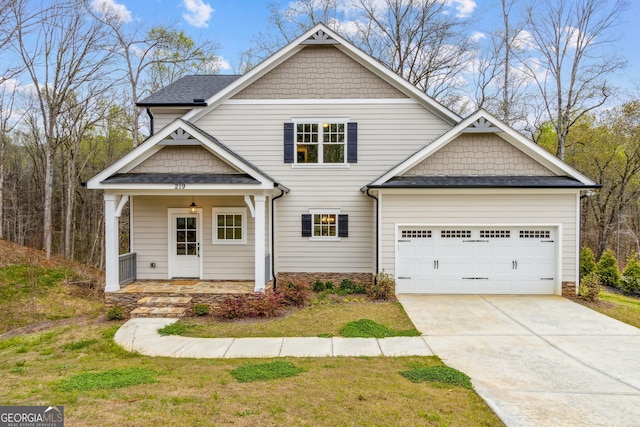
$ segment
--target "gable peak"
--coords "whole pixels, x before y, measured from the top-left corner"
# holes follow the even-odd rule
[[[494,133],[501,132],[501,129],[495,126],[492,122],[488,120],[484,117],[480,117],[470,124],[467,128],[462,131],[465,133]]]
[[[300,43],[306,45],[332,45],[339,44],[339,42],[333,38],[327,33],[323,29],[319,29],[305,40]]]

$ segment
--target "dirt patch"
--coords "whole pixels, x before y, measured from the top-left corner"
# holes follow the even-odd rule
[[[0,334],[0,339],[6,339],[21,335],[36,333],[59,327],[70,326],[81,326],[105,324],[110,322],[104,314],[97,317],[84,316],[37,323],[9,331],[1,335]]]

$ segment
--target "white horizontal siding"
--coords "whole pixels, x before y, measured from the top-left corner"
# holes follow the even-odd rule
[[[412,224],[455,224],[478,225],[486,224],[533,225],[538,224],[553,225],[557,224],[561,226],[562,262],[562,281],[576,282],[576,255],[577,251],[576,230],[576,194],[537,194],[523,190],[518,193],[497,190],[492,194],[471,194],[467,193],[437,194],[426,193],[418,195],[383,193],[381,207],[381,246],[382,266],[389,274],[395,274],[395,231],[397,223]]]
[[[374,216],[373,200],[359,192],[361,188],[446,131],[450,126],[417,104],[339,104],[307,105],[285,104],[257,104],[245,103],[220,106],[194,124],[209,133],[292,191],[276,201],[276,272],[373,272],[375,263]],[[290,122],[293,117],[344,117],[358,124],[358,162],[345,167],[298,167],[283,163],[283,123]],[[301,236],[301,215],[309,213],[309,209],[340,209],[341,213],[349,215],[349,236],[338,241],[314,241]]]
[[[133,242],[137,257],[138,279],[147,279],[164,280],[168,278],[168,208],[187,208],[192,200],[190,196],[165,197],[157,196],[135,196],[133,215]],[[196,197],[195,202],[202,210],[203,239],[200,244],[203,261],[203,278],[209,280],[254,280],[254,221],[247,208],[247,244],[213,244],[212,207],[246,207],[243,197]],[[152,262],[156,262],[156,268],[149,267]]]

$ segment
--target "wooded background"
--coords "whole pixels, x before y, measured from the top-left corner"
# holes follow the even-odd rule
[[[628,5],[625,0],[498,0],[501,20],[488,37],[476,37],[470,20],[447,14],[442,0],[297,0],[284,8],[271,4],[268,32],[257,34],[235,69],[241,74],[314,25],[323,22],[432,97],[463,116],[482,107],[509,124],[604,187],[582,197],[582,244],[591,247],[597,256],[610,246],[621,260],[640,249],[640,94],[621,93],[610,82],[612,74],[624,69],[626,61],[615,52],[616,29]],[[197,42],[171,26],[123,22],[107,2],[79,0],[44,1],[28,0],[2,0],[0,7],[0,238],[103,268],[103,194],[80,185],[131,150],[148,136],[147,117],[134,104],[149,94],[187,74],[220,72],[216,44],[210,40]],[[343,1],[350,1],[359,17],[346,23],[340,19]],[[125,214],[121,233],[123,250],[127,251],[128,227]]]

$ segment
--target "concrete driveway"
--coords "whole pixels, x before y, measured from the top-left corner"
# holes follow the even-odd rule
[[[448,365],[464,372],[471,377],[476,390],[508,426],[640,426],[640,330],[557,296],[443,296],[399,295],[398,299],[433,351]]]

